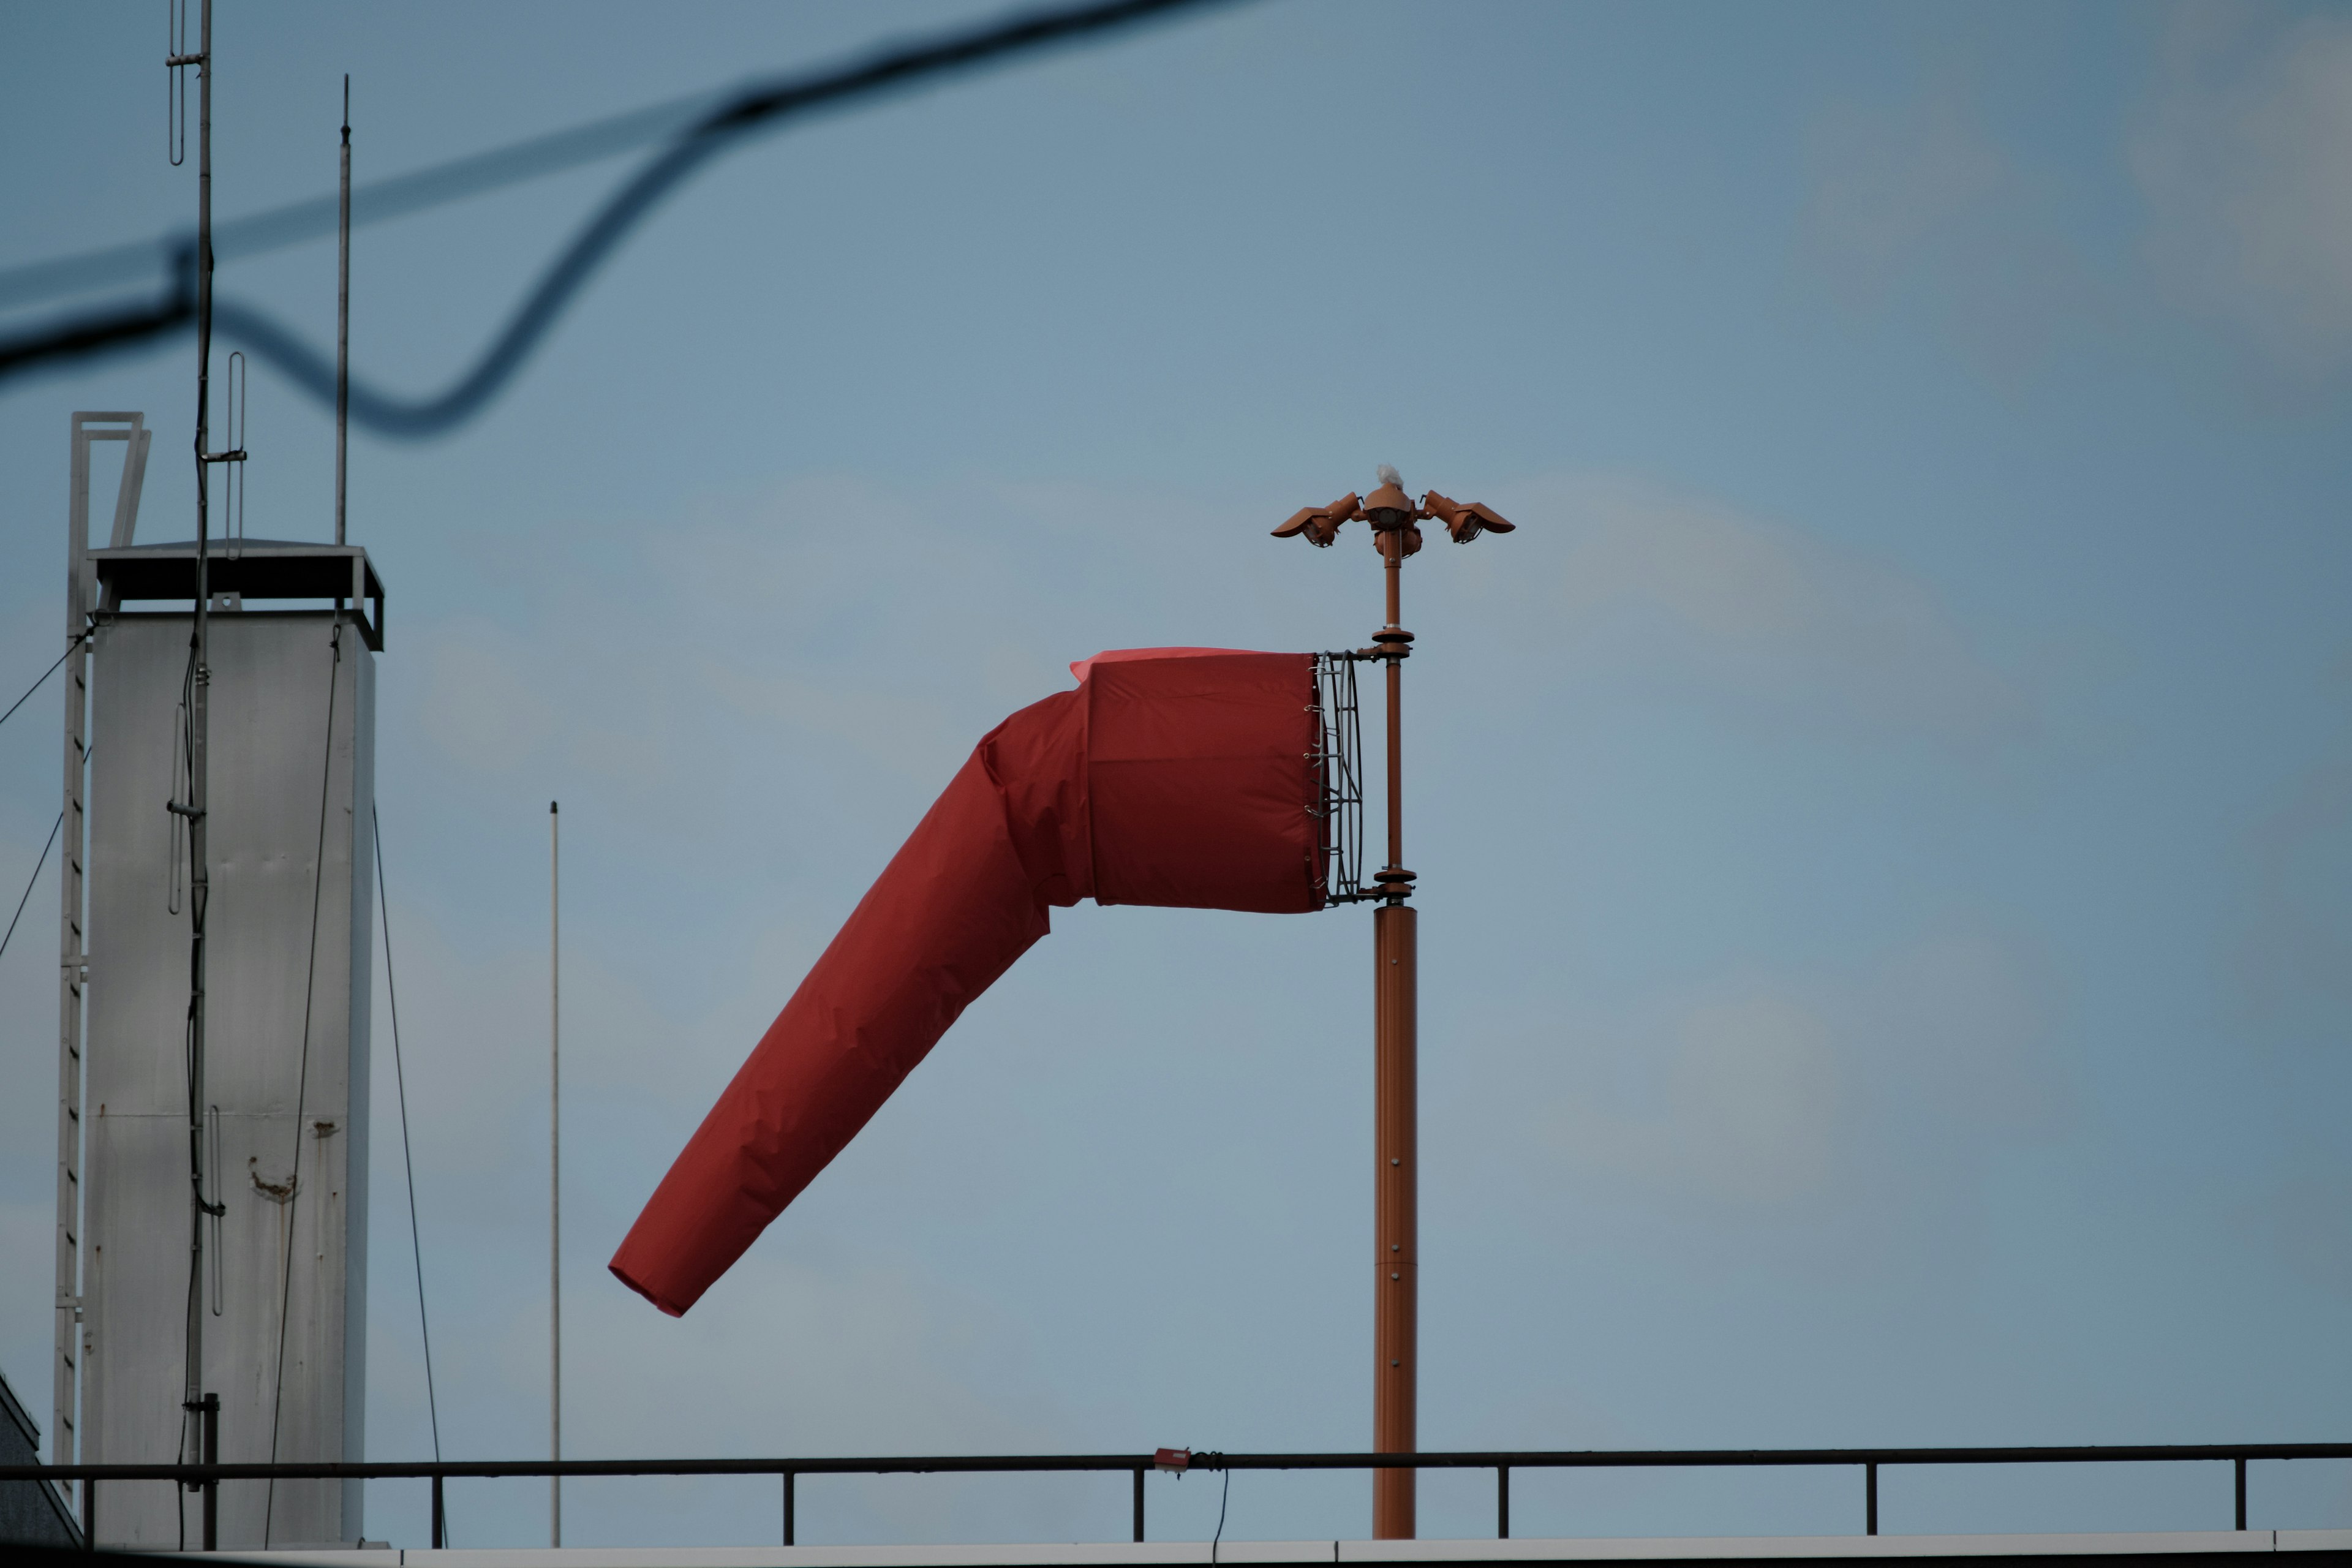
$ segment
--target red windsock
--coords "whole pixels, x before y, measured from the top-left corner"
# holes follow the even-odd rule
[[[1303,913],[1322,907],[1320,783],[1313,657],[1191,648],[1109,652],[1072,667],[1081,684],[1016,712],[984,739],[855,910],[679,1155],[609,1265],[614,1274],[668,1314],[682,1315],[856,1133],[971,1003],[1050,928],[1048,910],[1090,897],[1100,902]]]

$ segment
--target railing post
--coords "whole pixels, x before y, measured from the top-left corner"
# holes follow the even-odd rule
[[[1132,1530],[1134,1542],[1142,1542],[1145,1539],[1145,1483],[1147,1471],[1145,1467],[1138,1465],[1133,1471],[1132,1506],[1133,1513]]]
[[[795,1493],[796,1473],[789,1468],[782,1473],[782,1540],[785,1546],[796,1545]]]
[[[436,1550],[446,1547],[446,1542],[444,1484],[445,1478],[437,1471],[431,1476],[430,1491],[431,1511],[430,1532],[431,1546]]]
[[[1865,1533],[1874,1537],[1878,1532],[1878,1467],[1875,1461],[1865,1464]]]
[[[217,1393],[207,1393],[200,1402],[201,1416],[201,1448],[205,1465],[216,1465],[218,1461],[218,1423],[220,1401]],[[202,1523],[203,1549],[208,1552],[218,1551],[218,1479],[209,1476],[203,1484]]]
[[[2235,1529],[2242,1532],[2247,1530],[2247,1459],[2240,1456],[2234,1462],[2235,1500]]]
[[[98,1523],[97,1498],[98,1483],[96,1478],[86,1478],[82,1483],[82,1525],[85,1551],[95,1552]]]
[[[1497,1540],[1507,1540],[1510,1536],[1509,1497],[1510,1466],[1497,1466]]]

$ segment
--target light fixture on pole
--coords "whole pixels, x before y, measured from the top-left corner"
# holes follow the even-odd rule
[[[1422,547],[1421,520],[1443,521],[1454,542],[1465,544],[1483,532],[1511,532],[1515,526],[1481,503],[1462,504],[1432,490],[1417,504],[1406,494],[1395,468],[1381,465],[1375,491],[1360,499],[1352,492],[1327,507],[1303,509],[1273,531],[1275,537],[1303,537],[1320,548],[1332,544],[1344,523],[1360,519],[1369,524],[1384,563],[1386,616],[1370,647],[1345,657],[1385,663],[1388,852],[1385,864],[1361,896],[1380,902],[1374,915],[1376,984],[1374,1451],[1407,1456],[1416,1449],[1417,1264],[1416,910],[1409,904],[1415,876],[1402,865],[1401,668],[1414,639],[1399,623],[1402,563]],[[1406,1467],[1374,1471],[1373,1535],[1377,1539],[1410,1539],[1415,1535],[1415,1472]]]

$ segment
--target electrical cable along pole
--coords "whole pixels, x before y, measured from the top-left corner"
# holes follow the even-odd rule
[[[1408,1456],[1417,1448],[1417,912],[1408,901],[1414,890],[1414,874],[1402,864],[1402,667],[1414,638],[1400,623],[1401,566],[1423,544],[1420,520],[1443,521],[1455,542],[1466,543],[1483,532],[1512,532],[1514,526],[1480,503],[1460,504],[1432,490],[1417,505],[1406,495],[1395,469],[1381,466],[1378,489],[1360,500],[1352,492],[1327,507],[1304,509],[1273,531],[1276,537],[1305,536],[1313,545],[1329,546],[1344,522],[1360,518],[1370,524],[1383,562],[1386,614],[1372,647],[1351,657],[1385,663],[1387,857],[1371,889],[1337,893],[1334,900],[1375,899],[1375,1242],[1373,1450]],[[1373,1471],[1373,1537],[1411,1540],[1416,1533],[1416,1472],[1396,1467]]]
[[[209,713],[209,475],[211,466],[243,455],[209,451],[209,359],[212,321],[211,190],[210,134],[212,0],[200,0],[199,44],[195,55],[171,55],[172,68],[194,65],[198,75],[198,221],[196,248],[197,391],[194,426],[197,540],[195,586],[187,694],[187,799],[170,807],[187,820],[189,847],[190,995],[187,1016],[187,1065],[192,1219],[186,1317],[184,1412],[200,1418],[200,1455],[216,1457],[218,1401],[205,1390],[204,1346],[205,1222],[225,1213],[225,1205],[207,1200],[205,1110],[206,944],[209,889],[207,824]],[[217,1544],[217,1488],[205,1489],[204,1539],[207,1550]]]

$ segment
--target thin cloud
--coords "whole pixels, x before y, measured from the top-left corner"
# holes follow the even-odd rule
[[[515,771],[557,731],[557,712],[536,677],[529,653],[514,636],[482,622],[467,621],[423,629],[418,638],[425,646],[427,685],[419,717],[425,734],[450,764],[471,771],[504,773]]]
[[[2178,5],[2168,21],[2161,71],[2128,146],[2129,163],[2151,214],[2147,248],[2158,275],[2180,297],[2238,325],[2274,363],[2306,375],[2331,374],[2352,358],[2352,16],[2325,11],[2289,20],[2276,7]]]
[[[1666,683],[1741,710],[1845,731],[1921,736],[1964,748],[2014,741],[2031,732],[2035,714],[2028,691],[1993,663],[1927,581],[1800,529],[1758,518],[1719,502],[1638,480],[1580,477],[1535,487],[1515,499],[1520,521],[1540,523],[1538,539],[1560,541],[1540,587],[1557,613],[1551,626],[1579,646],[1580,662],[1622,679]]]
[[[1947,86],[1895,112],[1843,105],[1825,113],[1813,128],[1810,147],[1812,184],[1806,215],[1809,235],[1823,258],[1876,300],[1929,244],[1987,206],[2012,176],[2008,162],[1990,141],[1962,94]]]
[[[1842,1080],[1830,1023],[1819,1009],[1779,988],[1760,986],[1690,1007],[1665,1024],[1644,1049],[1657,1052],[1657,1080],[1639,1086],[1633,1105],[1589,1092],[1572,1093],[1558,1103],[1552,1131],[1557,1146],[1571,1157],[1645,1188],[1689,1194],[1740,1206],[1781,1205],[1818,1192],[1830,1180],[1848,1087]]]
[[[2341,1037],[2343,1021],[2352,1005],[2352,759],[2339,742],[2338,753],[2311,767],[2297,780],[2290,798],[2253,827],[2249,842],[2253,885],[2252,920],[2238,952],[2238,973],[2253,1016],[2259,1023],[2295,1025],[2317,1037]]]
[[[2060,993],[2050,961],[2030,943],[1988,930],[1958,926],[1897,947],[1861,973],[1843,975],[1738,969],[1678,994],[1661,995],[1629,1016],[1570,1025],[1568,1040],[1536,1049],[1532,1078],[1540,1143],[1577,1173],[1634,1201],[1669,1204],[1746,1224],[1833,1222],[1927,1185],[1948,1202],[1998,1150],[2044,1140],[2066,1125],[2074,1100],[2059,1038]]]
[[[1960,77],[1948,76],[1910,99],[1891,103],[1832,103],[1815,119],[1807,134],[1808,192],[1801,226],[1801,258],[1831,285],[1839,304],[1874,309],[1913,297],[1943,323],[1955,351],[1977,363],[2000,386],[2014,389],[2042,362],[2058,332],[2101,311],[2104,296],[2064,223],[2066,202],[2047,174],[1996,140],[1982,113],[1980,89]]]

